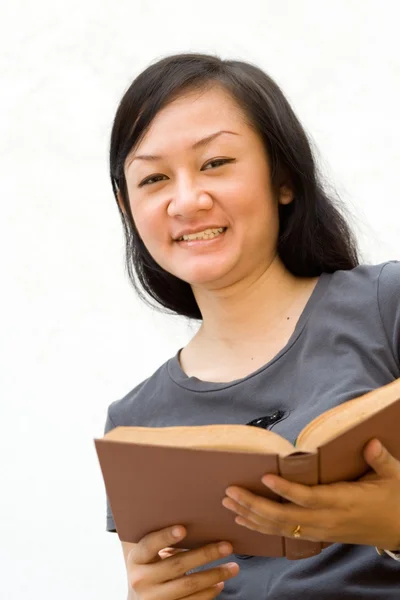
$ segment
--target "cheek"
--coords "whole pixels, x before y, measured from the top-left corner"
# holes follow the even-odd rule
[[[140,236],[146,245],[151,244],[152,240],[156,240],[165,229],[165,225],[161,225],[161,220],[160,211],[157,211],[149,205],[142,204],[133,206],[131,208],[133,219],[137,230]]]
[[[278,218],[278,207],[277,203],[271,195],[259,185],[244,185],[238,187],[228,196],[226,196],[226,206],[229,207],[229,212],[234,219],[240,219],[244,223],[251,224],[252,227],[264,229],[266,226],[273,225]]]
[[[224,181],[220,190],[220,197],[224,199],[224,206],[235,208],[235,212],[243,212],[248,214],[255,213],[259,213],[260,209],[267,212],[272,209],[274,202],[269,180],[266,176],[262,169],[258,170],[243,167],[231,181]]]
[[[165,255],[166,247],[170,240],[169,236],[168,223],[160,210],[152,210],[148,207],[144,210],[135,206],[135,210],[132,209],[132,214],[135,225],[140,237],[150,254],[157,263],[161,264],[163,256]]]

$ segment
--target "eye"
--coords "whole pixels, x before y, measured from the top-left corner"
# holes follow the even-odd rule
[[[139,183],[138,188],[142,187],[146,185],[151,185],[160,181],[165,177],[165,175],[159,174],[155,174],[148,177]],[[203,170],[208,170],[207,167],[211,165],[221,166],[226,163],[234,162],[236,159],[224,159],[214,159],[208,162],[203,168]]]
[[[161,180],[160,178],[166,177],[163,175],[159,174],[155,174],[143,180],[138,186],[138,187],[142,187],[149,184],[155,183]]]
[[[236,159],[224,159],[220,158],[222,159],[214,159],[210,161],[204,166],[203,170],[210,165],[217,164],[215,165],[220,166],[226,163],[232,162]]]

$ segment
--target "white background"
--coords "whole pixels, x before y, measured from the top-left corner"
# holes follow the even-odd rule
[[[2,1],[0,18],[0,152],[1,352],[0,455],[1,459],[0,526],[0,597],[5,600],[40,598],[53,600],[126,598],[125,568],[117,536],[105,532],[105,493],[92,438],[102,435],[108,403],[124,395],[187,342],[197,327],[179,318],[154,313],[136,299],[124,270],[122,229],[108,176],[108,148],[111,125],[118,102],[135,76],[151,62],[171,53],[187,51],[217,52],[222,58],[238,58],[255,62],[278,81],[320,151],[323,167],[353,215],[366,262],[376,263],[399,257],[400,243],[399,207],[400,65],[396,0],[273,0],[222,1],[57,0]]]

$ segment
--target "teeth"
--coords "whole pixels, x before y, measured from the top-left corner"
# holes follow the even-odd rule
[[[211,239],[216,236],[223,232],[225,228],[221,227],[222,228],[212,229],[207,229],[202,232],[197,232],[199,233],[185,235],[178,239],[178,241],[186,240],[184,241],[199,239]]]

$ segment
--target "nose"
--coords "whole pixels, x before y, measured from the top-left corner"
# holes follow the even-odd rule
[[[188,177],[182,177],[177,180],[172,192],[172,196],[169,201],[167,211],[169,216],[174,217],[180,216],[189,218],[191,217],[201,210],[209,210],[212,208],[213,202],[211,195],[204,189],[200,189],[194,180]]]

